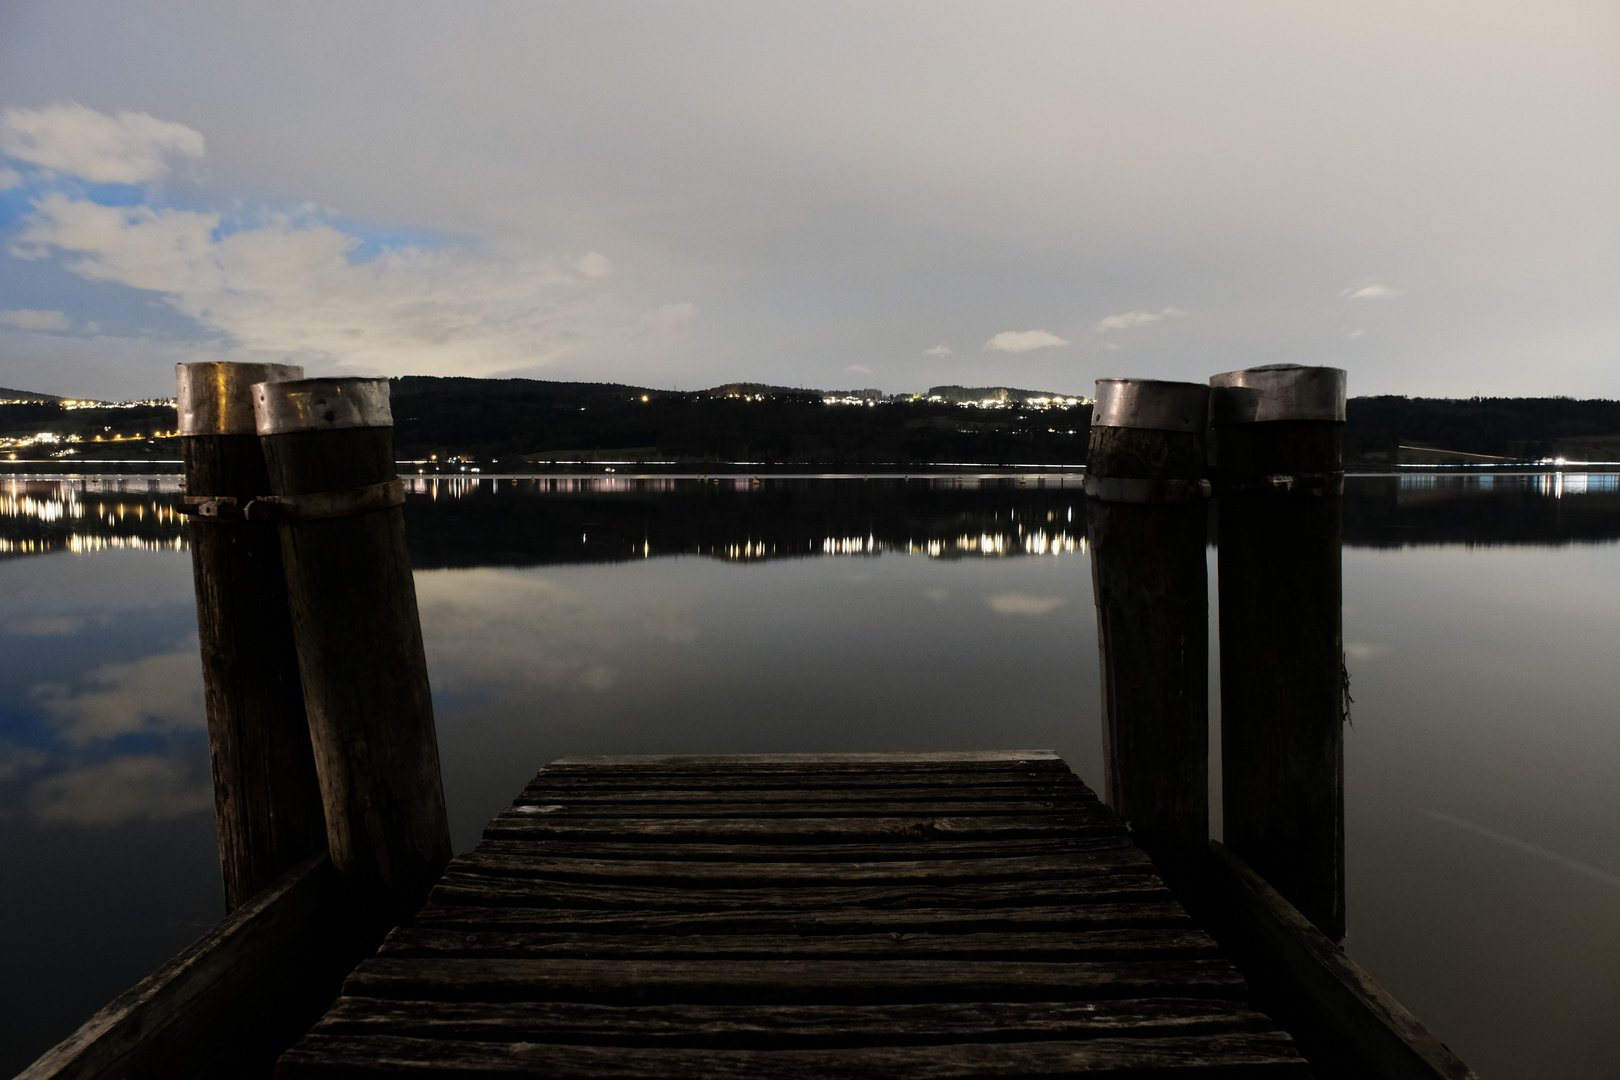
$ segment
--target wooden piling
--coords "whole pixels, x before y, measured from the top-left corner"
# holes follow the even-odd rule
[[[379,917],[396,922],[414,913],[451,856],[430,691],[403,521],[403,485],[396,475],[386,379],[311,379],[260,384],[254,388],[256,417],[274,496],[250,506],[249,515],[279,520],[283,560],[333,864],[372,896]]]
[[[268,492],[269,482],[254,422],[250,386],[262,381],[302,377],[302,368],[288,365],[205,362],[177,365],[179,427],[191,519],[190,534],[219,845],[227,911],[233,911],[325,845],[325,827],[284,584],[280,540],[275,529],[245,522],[241,511],[254,496]]]
[[[1217,375],[1211,379],[1217,487],[1224,842],[1326,935],[1337,942],[1344,934],[1344,842],[1343,741],[1345,694],[1341,623],[1342,440],[1346,374],[1340,369],[1277,365]]]
[[[1104,798],[1131,828],[1137,840],[1161,861],[1201,857],[1208,839],[1208,696],[1205,439],[1208,388],[1200,384],[1131,379],[1098,380],[1087,467],[1088,527],[1101,663],[1106,770]]]

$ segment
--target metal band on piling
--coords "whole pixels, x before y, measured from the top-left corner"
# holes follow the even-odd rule
[[[1241,388],[1252,392],[1244,397],[1253,404],[1254,413],[1246,419],[1250,422],[1269,422],[1287,420],[1304,420],[1342,422],[1346,419],[1347,372],[1343,369],[1286,364],[1276,364],[1228,372],[1212,376],[1209,381],[1210,388]],[[1215,418],[1217,424],[1239,422],[1238,415],[1228,415]]]
[[[1343,495],[1344,472],[1333,425],[1345,422],[1347,377],[1344,369],[1277,364],[1223,373],[1212,377],[1209,410],[1218,489],[1225,493],[1246,492],[1327,497]]]
[[[254,384],[301,379],[305,370],[299,365],[267,363],[199,362],[176,364],[178,433],[182,438],[257,434],[251,389]],[[243,500],[240,495],[193,493],[185,497],[182,512],[196,520],[215,522],[241,521]],[[188,478],[188,485],[197,482],[196,478]]]
[[[1092,422],[1093,426],[1200,433],[1207,427],[1209,388],[1203,384],[1144,379],[1101,379],[1096,381],[1096,395]]]
[[[278,496],[269,495],[258,497],[242,511],[249,520],[294,521],[324,520],[372,512],[405,504],[404,480],[397,477],[392,480],[344,489],[300,495]]]
[[[1108,502],[1143,504],[1184,502],[1202,499],[1210,493],[1208,481],[1203,477],[1202,444],[1208,421],[1210,388],[1201,384],[1143,379],[1097,379],[1092,424],[1092,458],[1088,463],[1085,485],[1086,495]],[[1097,429],[1120,429],[1167,434],[1139,436],[1111,434]]]

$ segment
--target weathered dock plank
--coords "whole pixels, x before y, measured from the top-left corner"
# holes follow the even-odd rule
[[[723,1080],[846,1078],[850,1080],[1020,1080],[1024,1078],[1114,1074],[1134,1078],[1308,1076],[1304,1063],[1294,1057],[1290,1037],[1274,1032],[1244,1033],[1156,1038],[1101,1038],[1093,1040],[881,1045],[851,1048],[759,1050],[668,1047],[651,1052],[641,1047],[500,1041],[494,1042],[428,1039],[405,1036],[351,1036],[313,1035],[284,1058],[279,1075],[289,1078],[324,1076],[381,1077],[441,1075],[462,1078],[530,1076],[570,1080],[641,1080],[652,1077],[701,1077]]]
[[[748,1004],[727,1006],[683,1004],[626,1008],[577,1002],[447,1002],[345,997],[334,1006],[317,1029],[324,1034],[413,1031],[416,1035],[455,1039],[589,1042],[637,1045],[782,1048],[824,1046],[833,1039],[843,1046],[1012,1041],[1022,1038],[1077,1039],[1104,1036],[1156,1037],[1275,1029],[1274,1021],[1263,1014],[1222,1001],[1199,998],[1124,999],[1089,1002],[1024,1002],[785,1006]]]
[[[565,759],[550,766],[487,828],[483,844],[453,862],[412,926],[400,928],[348,978],[342,998],[278,1066],[283,1078],[542,1075],[550,1077],[1026,1077],[1067,1075],[1208,1076],[1309,1075],[1289,1036],[1248,1004],[1245,980],[1167,891],[1144,854],[1055,754],[974,754]]]

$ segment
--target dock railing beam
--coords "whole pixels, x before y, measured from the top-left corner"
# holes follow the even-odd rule
[[[1104,799],[1163,868],[1201,858],[1208,838],[1208,647],[1206,463],[1207,387],[1200,384],[1137,379],[1098,380],[1086,475],[1088,528],[1101,665],[1106,772]]]
[[[388,380],[343,378],[260,383],[254,389],[255,414],[273,494],[249,506],[249,517],[264,516],[279,522],[284,567],[333,865],[358,889],[380,920],[397,924],[415,913],[451,856],[431,697],[403,519],[403,482],[396,476]]]
[[[1333,368],[1276,365],[1220,374],[1210,379],[1217,505],[1224,842],[1330,939],[1342,940],[1345,928],[1343,746],[1346,699],[1341,623],[1342,449],[1346,386],[1345,371]]]
[[[254,383],[302,377],[302,368],[279,364],[206,362],[177,365],[179,433],[185,468],[190,534],[219,845],[227,912],[234,911],[297,864],[326,847],[326,833],[284,583],[280,539],[274,528],[246,522],[242,511],[254,496],[267,492],[269,482],[254,419],[250,388]]]

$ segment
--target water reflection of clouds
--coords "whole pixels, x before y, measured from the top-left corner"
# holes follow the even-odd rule
[[[186,762],[170,756],[148,754],[113,758],[104,762],[72,768],[41,780],[32,786],[27,800],[30,817],[43,824],[62,824],[102,828],[134,822],[165,822],[213,809],[212,783],[207,775],[195,775]]]
[[[209,810],[211,799],[204,731],[206,724],[189,561],[170,554],[119,552],[88,558],[61,552],[26,561],[0,561],[0,643],[8,662],[0,673],[0,817],[45,825],[102,828],[138,822],[167,822]]]
[[[995,614],[1034,617],[1046,615],[1065,603],[1064,598],[1048,596],[1038,596],[1014,592],[994,594],[986,598],[986,603]]]
[[[198,644],[194,637],[175,651],[143,657],[133,662],[104,664],[80,677],[78,686],[56,682],[37,683],[29,688],[28,698],[40,707],[63,738],[77,746],[128,735],[206,729],[206,721]]]
[[[1368,661],[1387,652],[1389,647],[1385,644],[1345,641],[1344,650],[1348,659],[1358,661]]]
[[[699,632],[679,606],[654,596],[634,600],[628,613],[617,600],[609,601],[527,570],[481,568],[418,572],[416,585],[430,672],[436,689],[451,693],[480,693],[498,685],[506,696],[526,692],[536,686],[567,687],[601,692],[615,686],[621,674],[614,661],[626,625],[638,626],[643,633],[673,643],[692,643]]]

